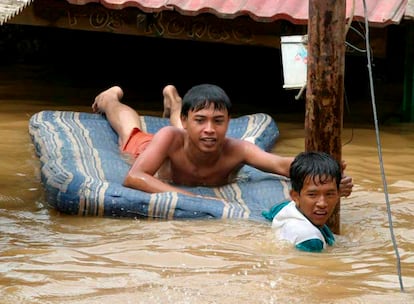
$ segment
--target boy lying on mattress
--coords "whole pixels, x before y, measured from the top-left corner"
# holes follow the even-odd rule
[[[340,195],[339,189],[341,177],[341,169],[339,163],[332,157],[328,154],[321,152],[301,152],[294,160],[291,165],[290,170],[291,189],[290,194],[292,201],[285,202],[274,206],[269,212],[263,212],[263,216],[272,221],[272,226],[278,239],[282,239],[294,244],[297,249],[305,251],[316,252],[322,251],[328,245],[333,245],[335,240],[332,231],[325,225],[339,201]]]
[[[121,88],[117,86],[111,87],[97,96],[92,106],[93,111],[103,113],[119,137],[119,145],[122,152],[132,154],[135,159],[124,181],[124,186],[150,193],[167,192],[177,192],[189,195],[193,194],[174,185],[197,186],[220,186],[231,182],[241,167],[246,164],[263,171],[288,176],[293,157],[282,157],[265,151],[254,144],[244,140],[226,137],[226,133],[229,125],[232,105],[228,96],[219,86],[208,84],[201,84],[191,88],[182,100],[174,86],[168,85],[163,89],[164,105],[163,117],[170,117],[171,126],[162,127],[156,134],[149,134],[141,131],[140,117],[136,111],[122,102],[123,92]],[[351,177],[343,176],[340,185],[340,195],[349,196],[352,190],[353,185]]]

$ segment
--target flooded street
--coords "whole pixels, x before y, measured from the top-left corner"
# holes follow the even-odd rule
[[[355,188],[352,196],[341,200],[341,232],[334,247],[321,254],[302,253],[283,246],[274,241],[269,224],[246,221],[163,221],[74,217],[61,214],[47,208],[39,178],[39,164],[27,131],[28,118],[34,113],[44,109],[62,109],[58,104],[42,103],[36,100],[2,101],[0,107],[1,160],[0,165],[0,226],[1,234],[0,265],[0,287],[3,303],[237,303],[284,303],[412,303],[414,299],[414,165],[414,130],[411,124],[398,124],[381,127],[382,149],[394,230],[401,259],[402,278],[406,292],[400,291],[395,252],[391,240],[374,130],[372,125],[343,129],[344,142],[352,137],[352,141],[343,147],[343,157],[348,163],[348,174],[354,177]],[[303,124],[277,121],[281,135],[273,152],[292,156],[303,149]],[[89,111],[89,107],[76,105],[63,108],[76,111]]]
[[[374,125],[369,118],[355,122],[347,116],[344,122],[342,158],[348,162],[347,174],[353,177],[355,186],[351,197],[341,199],[341,232],[335,245],[322,253],[304,253],[275,241],[270,224],[243,220],[181,220],[173,221],[120,219],[68,216],[48,208],[40,181],[39,162],[28,133],[28,120],[34,113],[44,110],[65,110],[90,112],[89,104],[100,88],[82,87],[78,89],[71,83],[57,85],[59,79],[47,79],[36,69],[27,79],[19,74],[20,70],[9,68],[15,75],[2,75],[0,105],[0,281],[1,303],[111,303],[316,303],[414,303],[414,124],[391,122],[380,125],[381,146],[386,180],[384,188]],[[280,136],[272,152],[284,155],[294,155],[304,149],[303,117],[295,113],[279,114],[276,110],[272,113],[280,130]],[[387,196],[391,206],[392,226],[400,259],[401,277],[398,272],[398,262],[392,240],[387,211]],[[145,104],[146,114],[160,114],[159,107],[151,112]],[[400,277],[405,291],[400,289]],[[280,101],[274,101],[275,109]]]

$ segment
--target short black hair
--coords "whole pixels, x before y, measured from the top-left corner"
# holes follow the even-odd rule
[[[208,107],[213,103],[216,110],[227,110],[229,116],[231,111],[232,105],[230,99],[224,90],[220,87],[216,85],[212,84],[201,84],[192,87],[183,97],[183,102],[181,110],[181,116],[187,117],[189,111],[197,111]]]
[[[334,179],[338,190],[342,176],[341,167],[338,161],[329,154],[324,152],[308,151],[310,152],[300,152],[295,158],[290,167],[290,177],[292,189],[298,193],[302,190],[304,181],[308,177],[315,179],[318,178],[318,182],[323,184]]]

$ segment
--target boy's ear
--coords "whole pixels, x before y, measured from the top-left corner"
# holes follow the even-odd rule
[[[297,207],[298,205],[299,207],[299,200],[300,194],[296,191],[292,189],[290,191],[290,196],[293,201],[295,201]]]
[[[188,117],[184,115],[182,115],[180,116],[181,122],[181,123],[184,129],[187,129],[187,125]]]

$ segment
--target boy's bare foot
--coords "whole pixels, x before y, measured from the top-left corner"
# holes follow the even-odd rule
[[[170,118],[171,113],[170,108],[166,105],[165,100],[167,99],[164,99],[164,109],[162,115],[163,118]]]
[[[92,108],[93,112],[98,113],[105,113],[107,108],[108,102],[118,101],[119,103],[123,96],[123,93],[122,89],[118,86],[114,86],[102,92],[98,95],[97,95],[93,104],[92,103]]]
[[[163,102],[164,106],[163,117],[169,118],[171,115],[171,113],[180,113],[181,111],[182,100],[177,91],[174,85],[168,85],[164,87],[163,92],[163,98],[164,96]]]
[[[170,95],[169,91],[172,89],[170,89],[171,85],[168,85],[164,87],[163,92],[163,112],[162,117],[165,118],[169,118],[171,113],[171,99],[168,97],[166,97]]]

